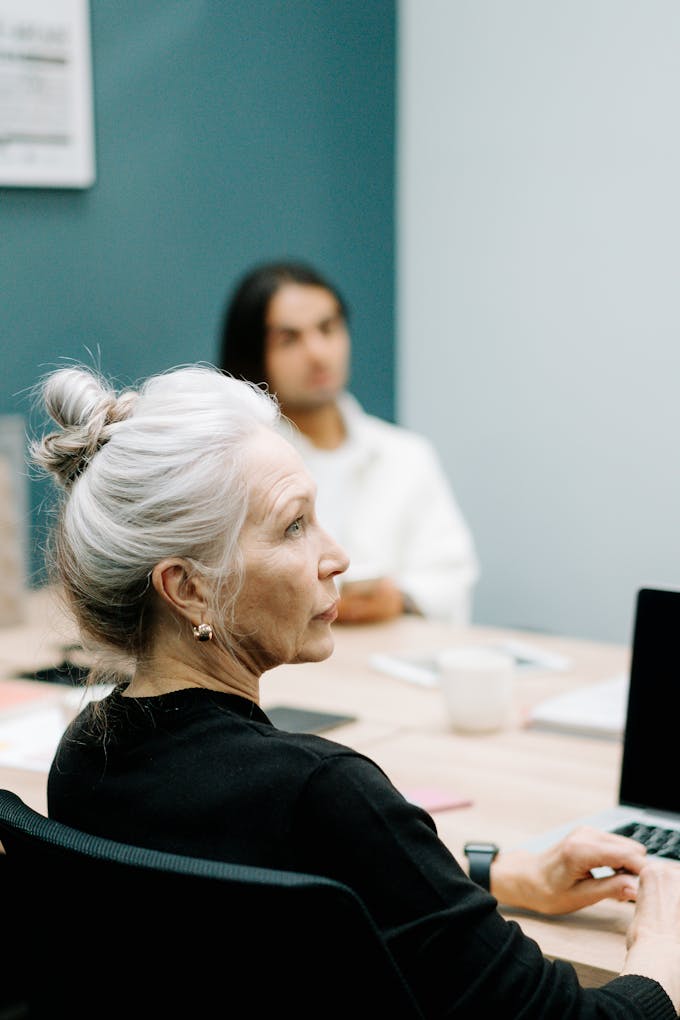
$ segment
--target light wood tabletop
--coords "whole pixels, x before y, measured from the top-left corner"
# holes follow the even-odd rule
[[[403,792],[432,786],[470,801],[467,806],[433,812],[439,835],[461,862],[463,843],[470,839],[491,840],[507,848],[538,832],[616,802],[621,748],[620,740],[542,732],[526,726],[528,710],[543,699],[576,686],[603,681],[628,670],[630,649],[621,646],[556,636],[485,627],[452,627],[409,615],[387,624],[360,626],[335,625],[336,652],[325,662],[280,667],[261,678],[262,708],[287,705],[351,714],[357,720],[325,732],[326,737],[353,747],[373,758]],[[520,638],[538,649],[567,657],[568,668],[518,670],[514,682],[514,710],[511,724],[502,731],[481,735],[466,735],[451,731],[440,689],[415,684],[380,671],[370,664],[374,653],[426,653],[459,644],[496,644],[510,638]],[[551,918],[506,911],[537,941],[546,955],[573,961],[584,984],[599,984],[618,973],[623,960],[625,931],[632,916],[632,905],[605,902],[574,914]],[[76,631],[49,589],[29,593],[24,622],[0,629],[0,677],[8,678],[62,661],[65,647],[77,643]],[[45,772],[0,767],[0,786],[14,790],[36,810],[46,811]]]

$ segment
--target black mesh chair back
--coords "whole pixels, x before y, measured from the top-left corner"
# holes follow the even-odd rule
[[[360,898],[347,886],[321,877],[199,859],[136,847],[86,834],[35,812],[14,793],[0,789],[0,839],[7,854],[0,864],[0,884],[6,961],[14,961],[7,986],[13,993],[0,1018],[145,1018],[249,1018],[287,1016],[310,1018],[360,1017],[415,1018],[422,1016],[391,954]]]

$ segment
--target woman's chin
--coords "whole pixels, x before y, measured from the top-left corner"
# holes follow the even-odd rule
[[[329,633],[325,638],[321,638],[310,641],[299,651],[296,657],[293,661],[298,663],[323,661],[331,656],[335,645],[334,639],[329,627]]]

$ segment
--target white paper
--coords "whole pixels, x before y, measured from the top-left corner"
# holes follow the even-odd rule
[[[23,712],[7,719],[0,723],[0,765],[6,767],[42,771],[48,770],[66,724],[65,715],[60,705],[54,705],[43,709]]]
[[[48,771],[60,739],[69,722],[88,702],[105,696],[113,689],[113,685],[102,684],[75,688],[64,687],[63,692],[59,690],[57,702],[41,707],[25,708],[4,718],[0,723],[0,766],[38,771]]]
[[[586,735],[619,738],[623,735],[627,713],[628,675],[622,674],[596,684],[583,686],[548,699],[536,706],[531,713],[528,722],[533,727]]]
[[[369,658],[369,665],[375,669],[419,686],[434,687],[439,685],[439,669],[437,658],[440,652],[446,650],[442,648],[420,653],[374,653]],[[571,664],[569,659],[562,655],[547,652],[531,643],[514,639],[507,639],[473,647],[482,647],[510,655],[515,660],[515,668],[521,672],[538,669],[562,671],[568,669]]]

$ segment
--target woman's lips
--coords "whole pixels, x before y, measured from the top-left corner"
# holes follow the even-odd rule
[[[316,615],[314,619],[320,620],[326,622],[332,622],[338,617],[338,605],[336,601],[324,612]]]

